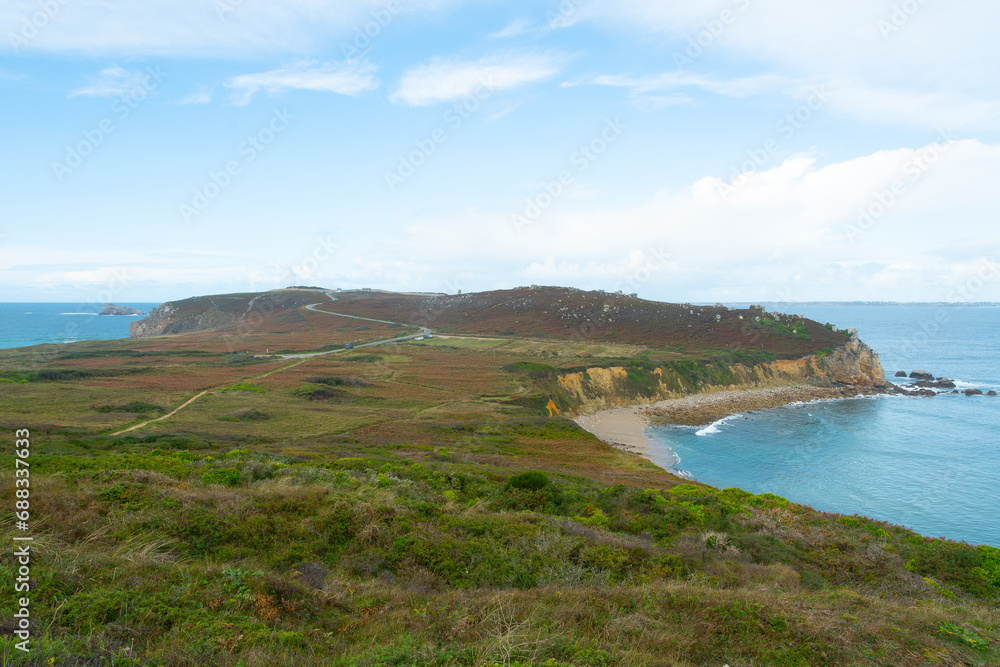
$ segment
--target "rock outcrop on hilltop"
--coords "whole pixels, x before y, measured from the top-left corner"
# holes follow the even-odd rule
[[[128,306],[121,306],[108,303],[104,303],[102,311],[99,315],[104,316],[138,316],[145,315],[144,311]]]

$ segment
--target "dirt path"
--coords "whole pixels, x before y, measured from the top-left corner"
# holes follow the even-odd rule
[[[431,334],[431,329],[414,325],[407,325],[402,323],[342,314],[318,309],[323,303],[306,305],[307,310],[337,316],[419,328],[421,333],[408,335],[359,345],[352,349],[358,349],[409,340],[419,336]],[[289,364],[260,375],[249,378],[241,381],[257,380],[289,369],[299,365],[312,358],[347,351],[342,349],[323,352],[286,355],[280,355],[280,359],[299,359],[296,363]],[[145,427],[150,424],[168,419],[209,392],[216,391],[225,387],[217,387],[202,391],[185,402],[170,412],[160,417],[143,422],[110,434],[116,436]],[[324,293],[333,301],[338,300],[331,293]]]
[[[149,420],[122,430],[111,434],[113,437],[121,434],[141,428],[151,423],[164,420],[171,417],[179,411],[207,393],[213,390],[204,390],[170,412],[158,418]]]

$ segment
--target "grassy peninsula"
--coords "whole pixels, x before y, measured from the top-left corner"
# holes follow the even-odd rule
[[[456,297],[301,289],[180,301],[135,325],[136,338],[0,351],[0,420],[11,444],[17,428],[31,431],[32,653],[15,650],[14,595],[1,598],[0,661],[5,665],[221,665],[250,667],[280,665],[669,665],[673,666],[992,665],[1000,663],[1000,550],[937,539],[871,519],[818,512],[776,496],[688,483],[594,437],[569,419],[582,412],[723,388],[800,385],[872,389],[873,358],[834,326],[780,314],[646,302],[629,296],[553,288],[522,289]],[[15,458],[7,446],[0,455],[4,499],[16,495]],[[18,561],[7,548],[0,562],[4,581],[15,579]],[[8,546],[19,533],[11,512],[4,512],[0,530]]]

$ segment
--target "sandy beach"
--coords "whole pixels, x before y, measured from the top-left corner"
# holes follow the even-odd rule
[[[612,409],[578,417],[574,421],[581,427],[613,447],[645,456],[648,452],[649,442],[644,436],[643,432],[649,424],[646,417],[642,412],[645,406]]]
[[[643,434],[649,425],[676,425],[705,426],[730,415],[742,412],[775,408],[795,402],[852,397],[867,393],[882,393],[877,390],[864,390],[857,388],[826,388],[806,386],[782,387],[724,391],[696,394],[646,405],[609,409],[576,418],[576,423],[605,442],[619,449],[643,455],[649,452],[649,443]]]

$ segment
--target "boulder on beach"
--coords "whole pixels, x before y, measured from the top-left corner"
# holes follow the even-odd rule
[[[983,395],[983,391],[979,389],[966,389],[964,392],[966,396],[981,395]]]
[[[934,375],[924,370],[915,370],[910,373],[908,377],[912,379],[934,381]]]
[[[907,373],[904,371],[898,371],[895,373],[895,377],[900,377],[904,378],[907,377]]]

